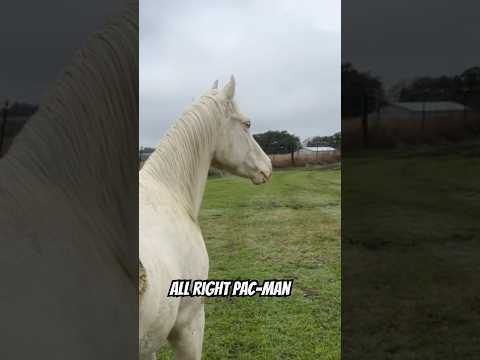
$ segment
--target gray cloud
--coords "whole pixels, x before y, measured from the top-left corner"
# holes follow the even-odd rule
[[[387,87],[402,79],[408,79],[419,76],[434,76],[458,74],[469,67],[479,64],[480,54],[480,23],[478,19],[479,2],[471,1],[454,3],[449,0],[426,0],[416,1],[410,0],[393,2],[381,0],[343,0],[342,5],[342,58],[353,63],[357,67],[363,70],[370,70],[383,79]]]
[[[153,145],[158,144],[159,139],[191,102],[209,88],[214,79],[220,79],[220,85],[224,84],[232,73],[236,76],[237,82],[236,98],[241,109],[253,119],[253,133],[269,130],[287,130],[303,138],[312,135],[327,135],[340,130],[340,2],[336,0],[318,1],[223,1],[186,1],[169,3],[146,0],[140,3],[140,145]]]
[[[76,51],[82,47],[91,33],[102,29],[107,19],[119,13],[126,4],[127,0],[88,0],[77,2],[58,0],[40,1],[34,2],[22,0],[9,3],[0,22],[0,32],[2,36],[2,51],[0,57],[0,102],[7,98],[14,100],[38,103],[49,87],[57,79],[62,68],[68,64]]]

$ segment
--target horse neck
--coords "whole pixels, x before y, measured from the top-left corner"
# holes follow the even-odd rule
[[[150,176],[154,183],[159,183],[170,192],[177,204],[181,205],[193,220],[197,221],[204,193],[209,170],[212,160],[217,139],[220,114],[219,110],[211,102],[195,104],[191,110],[184,114],[163,138],[155,151],[142,168],[142,173]]]

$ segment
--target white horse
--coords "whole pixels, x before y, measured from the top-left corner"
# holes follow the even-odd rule
[[[198,222],[198,218],[209,169],[211,164],[218,168],[225,169],[234,174],[251,179],[254,184],[264,183],[270,178],[272,171],[271,162],[249,132],[250,120],[240,112],[234,100],[235,81],[233,75],[228,84],[221,90],[217,90],[218,82],[187,111],[161,141],[159,145],[140,171],[139,186],[139,252],[141,268],[140,317],[139,335],[141,359],[155,359],[155,354],[167,340],[173,345],[177,359],[201,359],[204,324],[204,306],[201,298],[190,298],[167,297],[171,281],[177,279],[207,279],[209,262],[206,248]]]
[[[7,154],[0,159],[0,283],[1,359],[29,359],[36,358],[77,360],[94,359],[135,359],[138,355],[138,297],[137,293],[138,247],[137,207],[138,174],[138,3],[132,2],[120,18],[111,20],[104,30],[91,36],[41,104],[40,109],[29,121],[15,139]]]

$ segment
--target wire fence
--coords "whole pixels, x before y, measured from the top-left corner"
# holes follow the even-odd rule
[[[340,162],[341,158],[341,150],[307,152],[301,149],[291,154],[269,154],[270,160],[271,158],[273,168],[303,167],[313,166],[318,165],[327,165]]]
[[[353,148],[387,147],[407,144],[454,142],[480,135],[480,111],[452,102],[423,102],[409,102],[412,108],[402,107],[402,103],[388,104],[369,112],[364,111],[360,116],[342,118],[342,148],[347,150]]]

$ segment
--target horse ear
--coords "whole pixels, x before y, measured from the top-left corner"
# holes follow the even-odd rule
[[[215,81],[212,86],[212,89],[218,89],[218,80],[215,80]]]
[[[230,81],[227,83],[223,89],[223,92],[226,98],[229,100],[233,99],[233,98],[235,94],[235,79],[233,75],[231,75]]]

